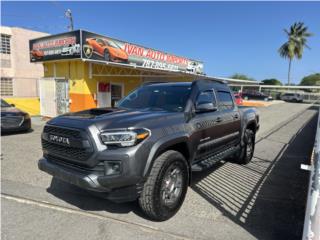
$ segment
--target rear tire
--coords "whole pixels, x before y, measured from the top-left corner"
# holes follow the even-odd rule
[[[186,160],[182,154],[176,151],[170,150],[160,155],[155,161],[148,178],[144,185],[143,190],[139,199],[139,204],[144,213],[153,220],[160,221],[164,221],[174,216],[181,206],[184,200],[188,188],[189,176],[188,166]]]
[[[253,156],[255,147],[255,133],[250,129],[246,129],[244,135],[244,146],[242,146],[240,150],[236,153],[234,155],[232,158],[232,161],[239,164],[248,164],[251,160]]]

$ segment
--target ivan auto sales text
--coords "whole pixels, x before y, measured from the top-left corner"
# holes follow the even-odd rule
[[[184,67],[188,65],[188,59],[183,57],[180,57],[162,52],[151,49],[146,49],[142,47],[127,43],[124,45],[124,49],[128,54],[130,56],[135,56],[143,58],[143,62],[142,65],[143,67],[152,68],[163,69],[178,70],[179,66]]]

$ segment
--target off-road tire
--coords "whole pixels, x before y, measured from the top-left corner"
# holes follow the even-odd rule
[[[240,164],[244,164],[242,165],[248,164],[251,160],[253,156],[255,147],[255,133],[250,129],[246,129],[244,135],[244,144],[239,151],[234,154],[231,159],[234,162]],[[252,143],[252,148],[251,155],[250,153],[249,155],[247,150],[249,146],[247,145],[250,144]]]
[[[188,166],[186,160],[182,154],[176,151],[168,150],[160,155],[155,161],[152,168],[139,199],[139,204],[143,212],[151,219],[157,221],[164,221],[170,218],[175,215],[180,208],[184,200],[187,191],[189,180],[189,175]],[[175,202],[173,206],[169,207],[164,204],[161,199],[161,188],[166,172],[173,164],[177,164],[181,170],[183,178],[182,183],[182,190],[179,198]]]

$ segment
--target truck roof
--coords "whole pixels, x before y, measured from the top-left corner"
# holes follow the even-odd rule
[[[192,82],[148,82],[143,85],[145,86],[151,85],[166,86],[191,86]]]
[[[223,85],[227,84],[223,82],[218,80],[211,80],[203,79],[201,80],[196,80],[192,82],[147,82],[143,84],[144,86],[149,85],[153,85],[170,86],[191,86],[193,82],[200,81],[211,81],[215,83],[225,84]]]

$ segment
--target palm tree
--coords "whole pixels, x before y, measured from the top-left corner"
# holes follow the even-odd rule
[[[290,85],[291,64],[293,59],[296,57],[297,59],[301,59],[303,53],[304,47],[311,48],[306,44],[308,36],[309,38],[313,34],[308,32],[308,28],[301,22],[296,22],[291,26],[289,30],[285,29],[284,30],[288,38],[288,41],[283,44],[279,49],[278,51],[281,57],[286,58],[284,59],[289,59],[288,80],[288,85]]]

